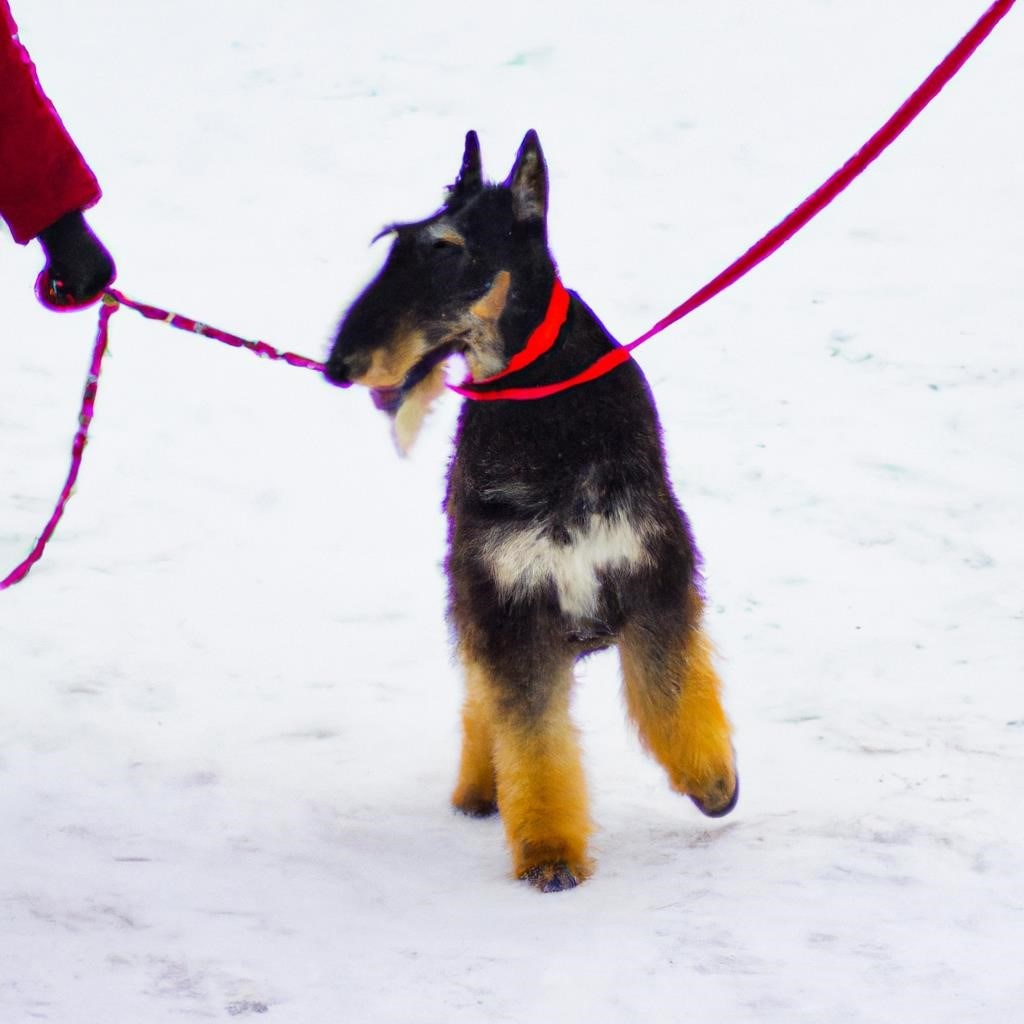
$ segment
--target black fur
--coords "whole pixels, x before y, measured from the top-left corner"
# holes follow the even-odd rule
[[[609,645],[627,622],[634,622],[670,648],[687,625],[678,615],[690,587],[697,581],[698,559],[687,523],[667,483],[660,430],[648,386],[635,362],[581,387],[536,401],[467,402],[462,409],[448,484],[449,568],[452,619],[458,629],[471,625],[473,652],[531,703],[544,700],[545,693],[531,693],[545,678],[544,662]],[[643,569],[612,569],[602,573],[597,613],[583,621],[561,612],[553,583],[527,601],[502,597],[477,553],[487,548],[495,529],[542,524],[544,535],[556,544],[569,544],[574,532],[585,530],[594,515],[610,517],[618,513],[657,525],[657,532],[647,541],[652,565]],[[614,343],[588,307],[574,294],[563,336],[553,353],[515,377],[524,384],[567,378],[610,349]],[[548,297],[540,291],[533,299],[533,323],[542,318]]]
[[[699,558],[687,522],[668,484],[659,422],[649,387],[638,365],[631,360],[596,381],[537,401],[466,402],[462,408],[448,482],[450,617],[462,643],[509,686],[509,697],[528,713],[545,705],[545,665],[610,645],[629,621],[647,633],[666,659],[690,624],[679,616],[689,590],[699,584]],[[485,294],[500,270],[511,272],[511,291],[499,323],[506,363],[545,315],[557,269],[548,248],[546,226],[547,180],[536,134],[527,135],[517,157],[516,169],[529,159],[536,173],[530,182],[517,182],[515,168],[505,184],[484,184],[475,133],[469,133],[462,168],[444,206],[425,221],[389,227],[396,237],[385,266],[354,303],[340,324],[327,366],[327,376],[339,383],[357,379],[367,357],[404,319],[426,327],[430,343],[439,343],[462,311]],[[540,524],[552,542],[569,544],[572,528],[585,529],[592,515],[611,516],[617,513],[657,525],[648,543],[651,568],[611,570],[602,574],[599,608],[584,621],[561,613],[554,584],[523,601],[502,596],[480,554],[492,544],[495,530]],[[492,387],[539,384],[572,376],[615,347],[615,341],[589,307],[572,292],[570,310],[555,347],[540,360]],[[442,220],[451,224],[467,242],[465,248],[439,243],[428,230]],[[533,204],[524,215],[516,209],[529,204],[516,194],[517,184],[533,195]]]

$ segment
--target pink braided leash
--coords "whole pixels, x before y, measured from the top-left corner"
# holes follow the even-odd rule
[[[21,581],[42,556],[45,549],[63,515],[68,500],[74,489],[88,437],[88,432],[93,416],[102,362],[107,347],[108,331],[108,321],[118,305],[104,303],[100,310],[97,334],[83,395],[79,417],[79,425],[73,440],[71,464],[68,475],[50,519],[27,557],[5,578],[0,583],[0,591]]]
[[[132,309],[149,319],[158,320],[178,329],[213,339],[236,348],[244,348],[263,358],[282,361],[290,365],[323,373],[324,365],[318,361],[290,352],[282,352],[265,342],[249,340],[207,325],[191,318],[130,299],[118,290],[110,289],[104,293],[100,308],[96,336],[80,409],[78,428],[73,439],[70,469],[53,512],[29,554],[10,574],[0,581],[0,592],[20,582],[41,558],[61,519],[75,486],[88,440],[88,433],[94,413],[103,359],[107,351],[110,319],[122,305]]]
[[[282,352],[265,342],[246,339],[179,314],[132,300],[116,289],[109,289],[104,295],[104,303],[112,305],[114,309],[122,305],[132,309],[148,319],[157,320],[184,331],[201,335],[237,348],[244,348],[263,358],[282,361],[290,365],[323,373],[325,364],[290,352]],[[101,331],[106,322],[101,318]]]

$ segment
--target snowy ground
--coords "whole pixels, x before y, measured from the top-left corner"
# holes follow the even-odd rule
[[[638,353],[660,401],[675,480],[706,557],[713,632],[721,650],[745,788],[736,813],[711,823],[673,793],[624,726],[614,656],[587,663],[576,701],[598,824],[596,877],[572,893],[546,898],[509,879],[499,823],[457,819],[446,807],[455,767],[460,686],[443,624],[441,485],[457,400],[447,399],[410,461],[399,461],[369,398],[119,312],[80,490],[45,561],[0,603],[0,1022],[86,1024],[260,1017],[271,1022],[409,1024],[691,1022],[1010,1024],[1024,1001],[1018,949],[1024,932],[1024,655],[1021,293],[1024,13],[1016,9],[915,127],[847,195],[753,276]],[[503,177],[525,129],[538,128],[552,170],[552,242],[565,279],[627,341],[712,276],[832,171],[873,131],[980,14],[984,1],[697,3],[446,5],[94,0],[13,3],[50,92],[107,190],[92,220],[116,253],[126,293],[318,357],[340,312],[381,258],[367,243],[383,222],[429,213],[457,169],[465,129],[478,129],[492,176]],[[62,481],[95,317],[47,315],[30,296],[39,251],[0,244],[0,576],[26,553]]]

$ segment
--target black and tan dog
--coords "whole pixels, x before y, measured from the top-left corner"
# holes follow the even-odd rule
[[[637,365],[629,360],[597,381],[535,401],[467,401],[462,409],[448,483],[450,617],[466,676],[462,757],[452,803],[470,816],[501,812],[517,876],[548,892],[573,887],[593,870],[587,849],[591,826],[577,736],[568,714],[574,662],[582,656],[613,644],[619,646],[627,708],[646,747],[664,767],[673,786],[711,817],[733,808],[739,791],[728,722],[720,701],[720,685],[701,624],[703,603],[697,550],[667,478],[659,424],[649,389]],[[392,415],[399,447],[408,448],[429,405],[444,387],[444,359],[463,355],[476,382],[502,372],[546,314],[558,276],[546,238],[548,176],[536,133],[527,133],[508,179],[501,186],[484,183],[477,137],[467,134],[462,168],[441,209],[421,222],[391,226],[393,247],[384,267],[349,309],[339,327],[326,372],[331,381],[368,385],[378,406]],[[582,299],[570,292],[568,313],[550,351],[500,384],[530,385],[569,378],[617,345]]]

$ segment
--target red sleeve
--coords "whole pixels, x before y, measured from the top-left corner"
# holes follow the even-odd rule
[[[7,223],[16,241],[26,243],[65,214],[94,205],[101,195],[97,180],[68,134],[54,108],[41,89],[30,57],[17,38],[17,28],[6,0],[0,0],[0,215]]]

